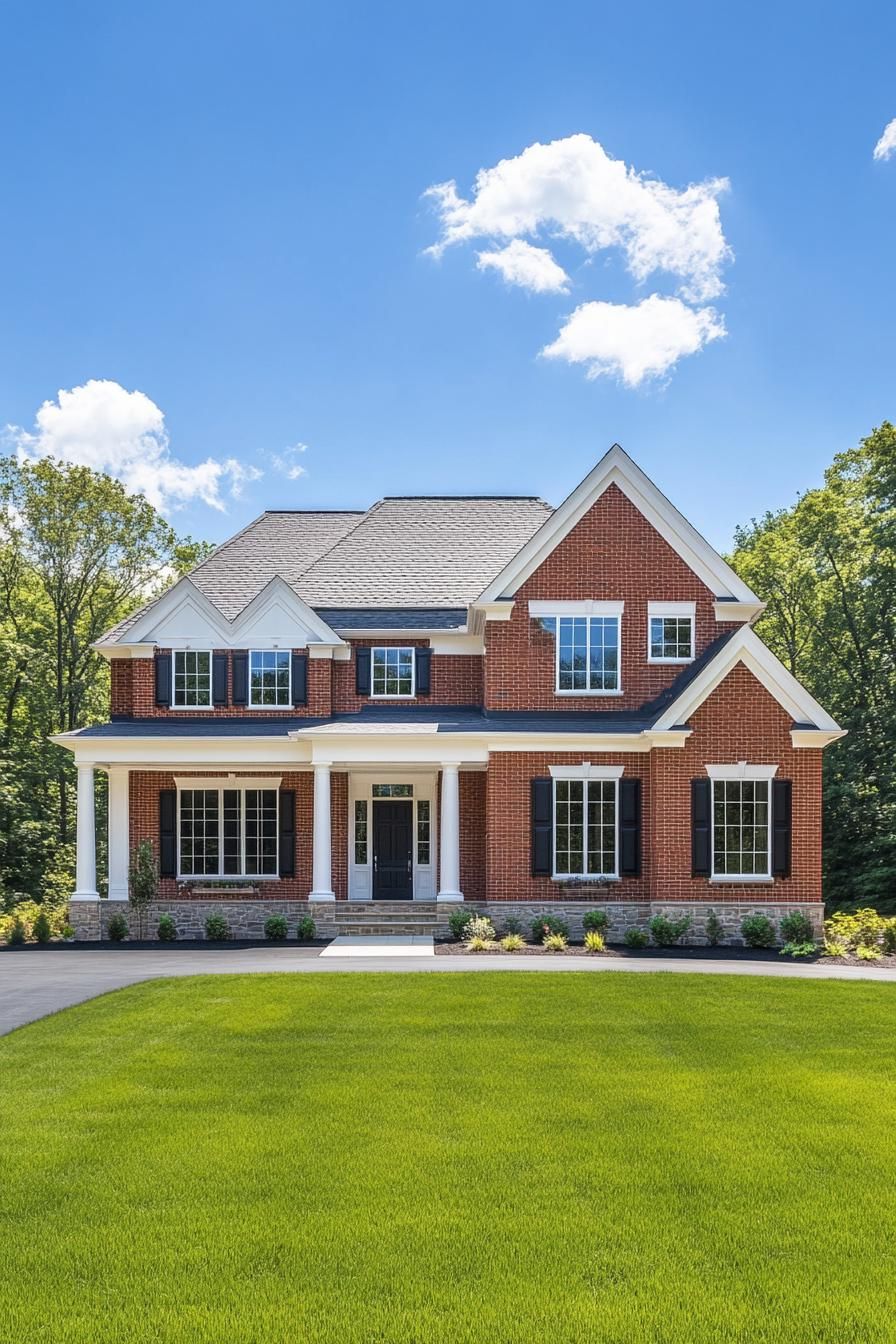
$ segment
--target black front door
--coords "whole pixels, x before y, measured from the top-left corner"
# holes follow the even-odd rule
[[[383,900],[410,900],[412,896],[412,828],[413,806],[412,801],[373,800],[373,851],[374,861],[373,898]]]

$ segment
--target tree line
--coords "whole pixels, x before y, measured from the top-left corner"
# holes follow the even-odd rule
[[[63,904],[73,888],[75,774],[71,753],[51,744],[49,735],[103,721],[108,716],[109,667],[91,646],[103,633],[205,557],[211,547],[178,534],[141,496],[129,495],[117,480],[78,465],[0,457],[0,908],[8,911],[27,898]],[[825,899],[832,908],[871,903],[884,913],[896,910],[896,428],[886,421],[858,444],[836,456],[819,487],[807,490],[788,508],[768,513],[737,529],[729,561],[768,605],[756,630],[791,671],[849,732],[823,755]],[[99,877],[103,870],[104,780],[98,773]]]

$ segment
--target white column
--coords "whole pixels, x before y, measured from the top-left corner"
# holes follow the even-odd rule
[[[460,890],[460,836],[459,813],[459,766],[455,763],[443,763],[441,781],[441,808],[439,846],[440,864],[440,882],[437,900],[442,901],[462,901],[463,896]]]
[[[110,899],[124,900],[128,898],[130,845],[129,840],[129,770],[125,767],[115,766],[108,769],[108,828],[107,837],[108,859],[108,895]]]
[[[320,901],[335,900],[331,876],[331,810],[330,763],[315,763],[314,768],[312,887],[310,899]]]
[[[96,885],[96,848],[95,825],[94,770],[92,765],[77,765],[76,863],[76,887],[72,900],[96,900],[98,896]]]

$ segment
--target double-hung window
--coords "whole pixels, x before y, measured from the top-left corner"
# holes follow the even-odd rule
[[[694,634],[695,604],[691,602],[649,602],[648,607],[648,661],[654,663],[685,663],[694,659]]]
[[[252,650],[249,655],[249,706],[256,708],[286,707],[291,705],[291,652],[278,650],[264,651]]]
[[[739,778],[712,777],[712,877],[723,880],[771,878],[771,777],[751,777],[747,774]]]
[[[557,620],[557,666],[556,689],[558,693],[574,694],[578,693],[613,694],[620,691],[620,615],[558,615]]]
[[[414,697],[414,666],[415,652],[413,647],[376,647],[371,650],[371,696],[386,698]]]
[[[173,653],[173,688],[172,703],[174,707],[209,708],[212,703],[212,656],[210,651],[178,650]]]
[[[554,876],[559,877],[614,877],[618,875],[618,778],[554,778]]]
[[[178,795],[178,873],[184,877],[275,877],[278,871],[278,788],[240,787],[191,787],[180,789]]]

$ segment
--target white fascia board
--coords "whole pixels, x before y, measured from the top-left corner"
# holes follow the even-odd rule
[[[92,649],[108,661],[136,658],[149,658],[153,656],[156,646],[154,642],[113,644],[100,642],[90,645]]]
[[[842,729],[831,731],[815,729],[796,728],[791,730],[791,740],[793,748],[802,749],[822,749],[834,742],[840,740],[847,735],[848,730]]]
[[[513,595],[580,520],[611,484],[615,484],[717,597],[731,597],[744,602],[758,602],[757,597],[722,558],[671,503],[619,445],[614,445],[585,478],[487,587],[475,604],[489,604],[503,596]]]
[[[533,618],[541,618],[564,615],[622,616],[624,609],[624,601],[582,600],[530,600],[528,604],[529,616]]]
[[[287,738],[186,738],[174,740],[161,737],[84,738],[74,733],[55,735],[52,739],[56,744],[74,752],[75,763],[104,768],[111,764],[123,765],[135,770],[145,769],[192,770],[214,767],[216,774],[233,770],[253,772],[275,766],[285,771],[300,769],[311,761],[310,745]]]
[[[715,618],[718,622],[746,622],[751,624],[765,611],[767,603],[758,600],[750,602],[738,601],[721,601],[717,600],[713,603]]]
[[[717,656],[665,711],[655,723],[654,730],[671,729],[687,721],[739,662],[743,663],[796,722],[839,733],[839,726],[785,667],[749,626],[741,626]]]
[[[349,661],[351,657],[351,647],[340,640],[337,644],[309,642],[307,646],[308,655],[312,659],[333,659],[337,661]]]
[[[445,654],[457,656],[481,656],[485,653],[484,641],[482,635],[464,634],[453,634],[443,633],[430,636],[430,649],[435,654]]]

